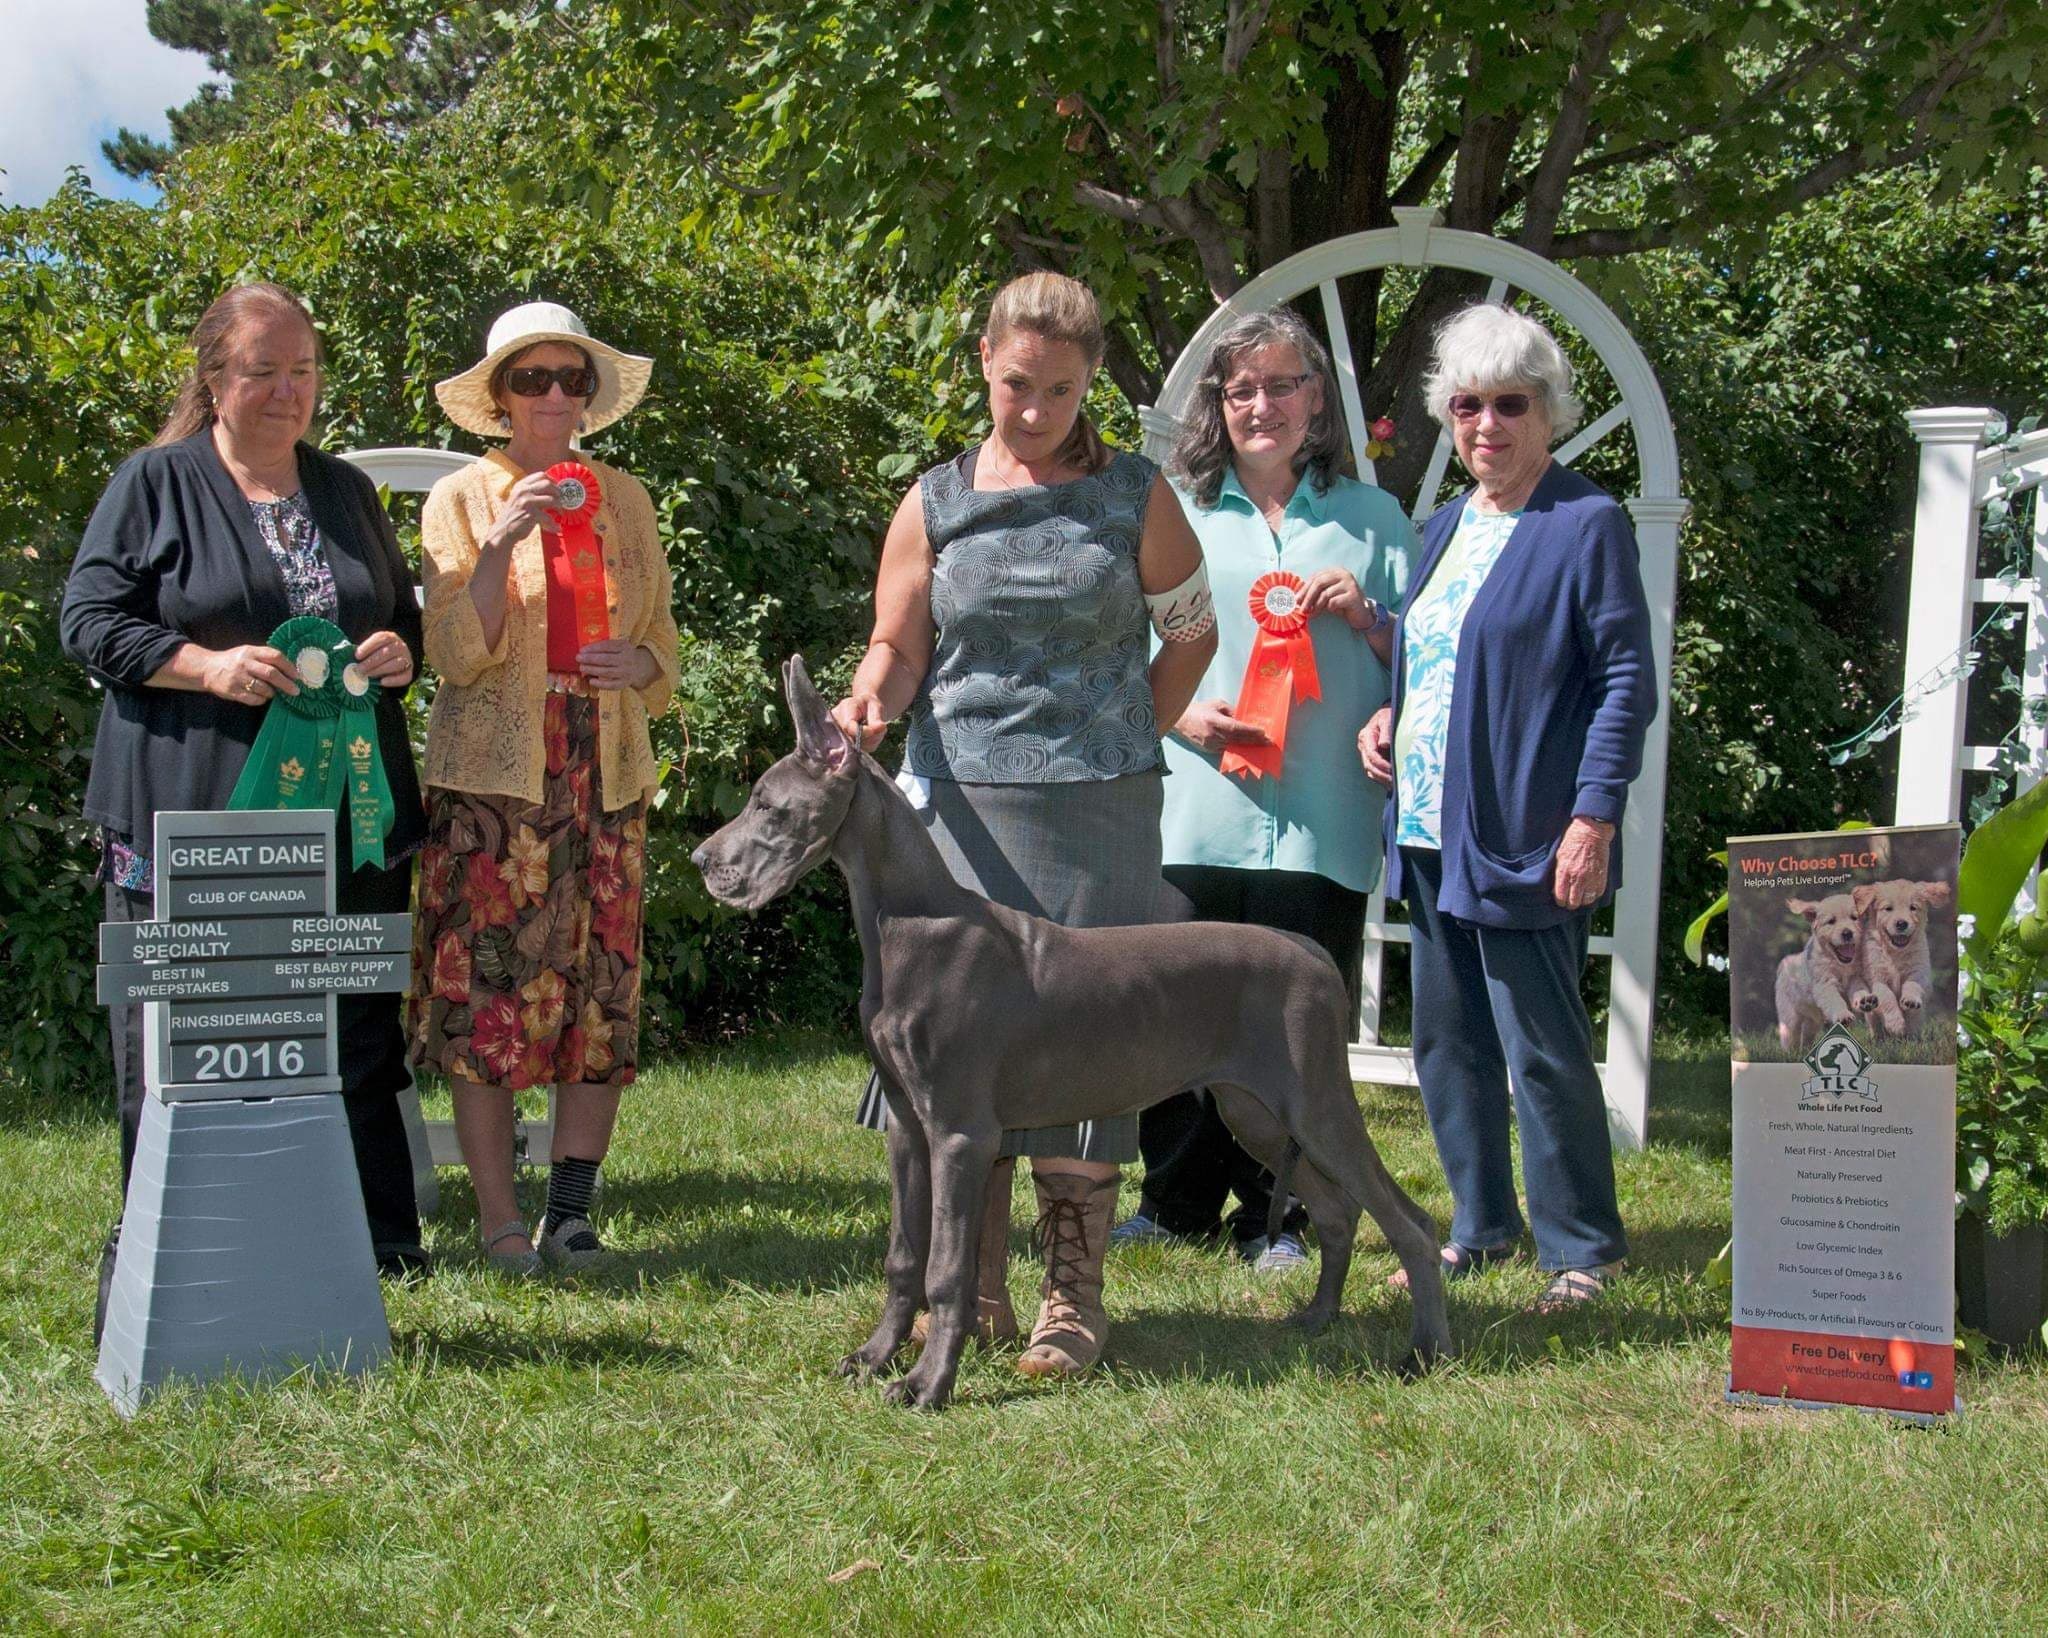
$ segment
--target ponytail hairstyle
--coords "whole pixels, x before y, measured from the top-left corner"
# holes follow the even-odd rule
[[[180,441],[210,426],[217,419],[212,383],[228,365],[241,332],[259,319],[288,313],[302,321],[314,338],[316,361],[324,373],[324,349],[310,312],[301,298],[283,286],[265,281],[232,286],[207,308],[192,331],[189,342],[195,354],[193,365],[181,385],[169,415],[153,441],[153,447]]]
[[[1054,271],[1038,271],[1015,278],[1000,288],[992,303],[983,335],[993,350],[1018,331],[1028,332],[1048,341],[1069,343],[1079,348],[1087,358],[1091,373],[1100,366],[1106,351],[1106,332],[1098,303],[1090,290],[1079,281]],[[1107,465],[1112,456],[1083,407],[1070,434],[1057,451],[1054,459],[1091,475]]]

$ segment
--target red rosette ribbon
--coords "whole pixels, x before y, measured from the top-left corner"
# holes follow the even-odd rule
[[[1269,743],[1233,745],[1223,753],[1219,766],[1224,773],[1277,777],[1281,774],[1291,703],[1322,698],[1304,601],[1306,585],[1300,577],[1285,571],[1272,571],[1251,586],[1248,603],[1257,631],[1235,711],[1236,718],[1263,730]]]
[[[546,475],[560,490],[562,506],[549,512],[561,536],[572,572],[575,619],[580,644],[605,640],[610,634],[606,577],[602,547],[593,526],[602,498],[597,476],[588,466],[576,461],[563,461],[548,469]]]

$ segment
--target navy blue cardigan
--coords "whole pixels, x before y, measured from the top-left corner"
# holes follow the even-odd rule
[[[262,642],[291,615],[284,582],[246,503],[214,447],[210,429],[183,440],[139,451],[115,472],[83,533],[65,591],[60,622],[63,647],[106,688],[84,807],[86,817],[149,850],[156,811],[224,809],[263,719],[263,710],[198,691],[147,687],[146,682],[187,640],[215,650]],[[413,577],[372,482],[351,464],[301,443],[298,470],[336,586],[340,629],[357,641],[385,628],[402,637],[418,668],[423,650]],[[383,688],[375,696],[381,753],[397,812],[385,855],[395,862],[417,846],[426,828],[400,689]]]
[[[1554,902],[1551,877],[1555,849],[1575,815],[1621,824],[1628,785],[1640,770],[1644,737],[1659,708],[1650,624],[1632,527],[1624,509],[1596,485],[1554,462],[1537,485],[1507,545],[1473,602],[1460,633],[1444,764],[1441,912],[1484,926],[1527,929],[1556,925],[1574,914]],[[1456,501],[1441,508],[1427,521],[1410,603],[1435,571],[1465,509]],[[1383,815],[1388,897],[1405,897],[1396,800],[1388,800]],[[1405,678],[1405,614],[1396,632],[1392,708],[1398,721]],[[1623,879],[1618,834],[1609,872],[1609,896]]]

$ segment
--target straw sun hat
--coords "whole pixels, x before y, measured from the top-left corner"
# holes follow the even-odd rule
[[[464,429],[491,439],[506,435],[501,409],[490,394],[491,375],[504,359],[543,342],[563,342],[580,348],[590,355],[599,377],[598,388],[587,407],[581,431],[593,432],[624,416],[639,402],[649,382],[653,360],[629,354],[591,338],[581,319],[565,305],[535,301],[509,309],[495,320],[488,335],[485,357],[468,369],[436,384],[436,396],[451,420]]]

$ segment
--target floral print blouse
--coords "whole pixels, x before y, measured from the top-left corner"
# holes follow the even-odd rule
[[[1458,645],[1467,614],[1518,525],[1522,513],[1481,513],[1468,503],[1445,553],[1406,611],[1403,630],[1404,677],[1401,714],[1396,730],[1397,845],[1440,849],[1445,747],[1453,700]]]
[[[313,616],[333,621],[338,617],[338,602],[334,582],[308,502],[301,491],[274,501],[248,501],[256,526],[284,580],[293,617]]]

